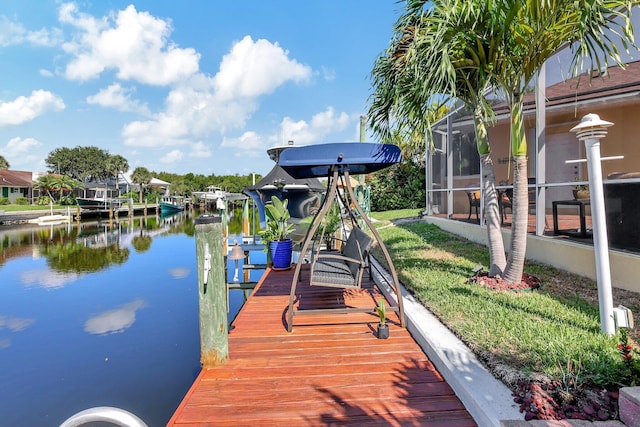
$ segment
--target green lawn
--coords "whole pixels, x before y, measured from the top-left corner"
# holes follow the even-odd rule
[[[542,283],[541,289],[532,292],[495,291],[467,281],[473,274],[472,269],[480,264],[488,269],[489,257],[486,247],[468,241],[424,222],[399,222],[394,226],[387,226],[395,219],[416,215],[412,210],[371,214],[378,221],[376,225],[391,255],[400,280],[416,297],[490,366],[506,365],[521,374],[542,373],[563,383],[609,385],[637,379],[638,373],[625,364],[617,348],[619,337],[609,337],[601,333],[597,297],[597,285],[591,280],[546,266],[532,263],[526,263],[525,271],[539,278]],[[614,293],[614,306],[621,302],[637,313],[640,308],[639,295],[617,289]],[[510,378],[500,378],[509,384]],[[380,260],[385,259],[378,253],[376,257]]]
[[[50,206],[28,205],[24,205],[11,204],[7,205],[0,205],[0,210],[7,212],[26,211],[36,211],[41,210],[46,211],[50,210]],[[66,206],[64,207],[58,205],[54,205],[53,208],[56,209],[62,209],[62,208],[66,209]]]

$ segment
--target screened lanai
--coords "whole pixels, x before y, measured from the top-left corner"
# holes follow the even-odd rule
[[[529,203],[530,212],[529,232],[541,236],[559,236],[589,243],[591,238],[591,215],[589,198],[584,193],[574,196],[573,192],[588,183],[587,163],[569,162],[585,158],[584,146],[570,130],[588,113],[596,113],[604,120],[614,123],[601,143],[602,157],[617,157],[602,162],[609,241],[610,248],[640,252],[640,144],[637,140],[640,134],[640,91],[640,62],[630,62],[626,68],[612,67],[593,74],[568,79],[569,52],[563,52],[549,61],[537,80],[539,91],[534,86],[526,96],[524,117],[528,149]],[[482,171],[476,146],[475,132],[472,117],[464,108],[458,106],[432,128],[432,148],[426,153],[427,171],[426,214],[483,225]],[[509,147],[509,106],[496,96],[494,103],[497,121],[488,131],[496,179],[501,194],[502,220],[503,227],[511,227],[510,196],[512,189],[513,170]]]

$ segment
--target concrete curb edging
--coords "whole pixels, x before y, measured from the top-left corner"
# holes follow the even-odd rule
[[[460,399],[474,419],[482,427],[500,427],[500,420],[524,420],[524,415],[520,413],[517,405],[514,401],[510,390],[484,367],[469,348],[450,331],[400,284],[402,294],[407,328],[417,342]],[[395,292],[390,288],[391,277],[376,260],[372,258],[374,280],[388,299],[396,300]]]

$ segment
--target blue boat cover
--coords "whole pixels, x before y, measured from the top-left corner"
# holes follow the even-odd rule
[[[333,167],[339,167],[342,174],[348,166],[349,175],[354,175],[371,173],[385,168],[401,161],[402,157],[400,149],[396,145],[371,143],[347,142],[349,143],[332,143],[311,145],[302,147],[293,147],[285,149],[280,155],[278,163],[285,171],[295,178],[328,177],[332,172]]]

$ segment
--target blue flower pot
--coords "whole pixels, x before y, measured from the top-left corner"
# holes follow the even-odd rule
[[[271,241],[269,244],[269,248],[274,269],[287,269],[291,267],[292,255],[292,249],[293,243],[291,239],[283,241]]]

